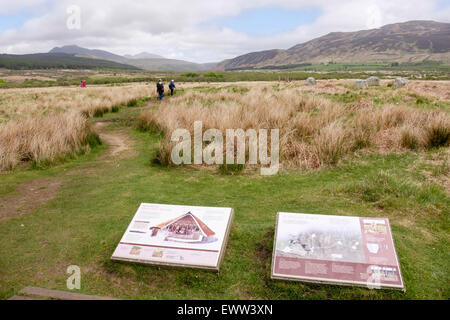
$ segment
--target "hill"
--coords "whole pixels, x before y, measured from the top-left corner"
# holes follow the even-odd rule
[[[137,67],[106,60],[80,57],[63,53],[40,53],[36,54],[15,55],[7,54],[0,54],[0,68],[15,69],[94,69],[106,69],[135,70],[139,69]]]
[[[53,48],[49,53],[64,53],[86,58],[97,59],[102,59],[129,65],[142,69],[150,71],[177,71],[181,72],[198,71],[205,71],[210,69],[217,64],[213,63],[205,64],[200,64],[182,60],[171,59],[167,59],[159,55],[145,52],[135,55],[117,55],[107,51],[95,49],[89,49],[77,46],[78,45],[70,45],[66,46]]]
[[[130,59],[165,59],[164,57],[156,54],[145,52],[140,53],[135,55],[127,55],[129,54],[124,55],[125,58]]]
[[[450,62],[450,23],[443,23],[431,21],[411,21],[407,22],[386,25],[380,28],[353,32],[333,32],[321,37],[294,46],[286,50],[280,50],[276,49],[250,53],[231,59],[223,61],[215,67],[219,70],[227,70],[251,68],[260,68],[270,66],[279,66],[294,65],[306,63],[351,62],[417,62],[433,60],[435,61]]]
[[[215,63],[209,64],[200,64],[182,60],[170,59],[163,58],[161,59],[134,59],[128,60],[128,64],[129,64],[144,70],[155,71],[168,71],[189,72],[193,72],[206,71],[212,68],[216,65]]]
[[[78,45],[67,45],[69,46],[56,47],[50,50],[49,53],[63,53],[80,57],[84,57],[96,59],[100,59],[112,61],[122,63],[126,63],[127,59],[123,56],[117,55],[107,51],[95,49],[89,49],[77,46]]]

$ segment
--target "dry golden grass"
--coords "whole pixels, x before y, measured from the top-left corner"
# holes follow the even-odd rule
[[[421,96],[433,97],[445,100],[445,92],[449,84],[445,82],[409,82],[407,87],[399,90],[379,90],[373,87],[367,90],[368,96],[346,104],[333,102],[320,94],[342,94],[348,90],[351,80],[320,80],[317,86],[306,86],[301,82],[282,83],[270,82],[243,82],[223,85],[219,83],[207,84],[190,83],[178,85],[186,89],[198,87],[198,90],[189,90],[184,95],[165,100],[157,111],[143,113],[140,118],[140,127],[145,128],[151,127],[168,133],[161,143],[159,157],[162,163],[170,164],[170,151],[173,145],[169,138],[172,131],[177,128],[192,128],[194,121],[199,120],[203,122],[203,129],[216,128],[224,132],[229,128],[255,129],[266,128],[280,128],[281,163],[286,167],[316,168],[320,166],[336,164],[340,159],[361,149],[377,152],[400,152],[404,150],[419,150],[448,144],[449,130],[449,114],[441,111],[422,111],[400,104],[377,107],[370,97],[374,92],[384,100],[396,94],[412,100],[411,92]],[[0,148],[1,170],[12,168],[22,161],[30,160],[38,164],[83,151],[87,148],[86,136],[90,134],[90,129],[79,124],[88,121],[79,114],[88,116],[109,111],[115,106],[125,104],[134,99],[155,95],[154,84],[143,84],[139,83],[120,86],[94,86],[83,89],[76,87],[19,89],[0,89]],[[74,126],[69,125],[69,117],[73,117]],[[53,135],[60,138],[49,138]]]
[[[69,87],[36,88],[24,89],[0,89],[0,170],[8,170],[13,168],[21,162],[31,161],[38,165],[56,161],[61,158],[89,150],[89,138],[96,139],[89,125],[87,117],[111,111],[114,106],[123,105],[133,100],[144,97],[150,97],[155,95],[155,84],[147,84],[137,83],[119,86],[92,86],[87,88]],[[198,84],[192,83],[182,87],[191,87]]]
[[[57,112],[72,110],[77,110],[92,115],[98,110],[110,111],[113,106],[125,104],[135,98],[155,96],[155,89],[153,84],[148,85],[142,84],[133,84],[121,86],[94,86],[86,88],[70,87],[35,88],[23,89],[0,89],[0,121],[6,121],[10,119],[21,119],[43,114],[49,114]]]
[[[62,88],[5,89],[0,90],[0,171],[12,169],[22,162],[31,162],[38,166],[54,162],[69,156],[88,151],[91,144],[98,143],[98,136],[92,130],[86,116],[91,116],[97,113],[103,113],[111,110],[114,105],[127,104],[130,100],[155,94],[153,86],[143,85],[129,85],[116,87]]]
[[[301,86],[302,84],[301,89],[305,91],[307,91],[315,93],[326,93],[330,94],[341,93],[345,93],[347,90],[347,88],[343,86],[352,86],[353,82],[352,80],[327,80],[323,79],[325,80],[319,80],[316,85],[312,86],[308,85],[304,85],[303,83],[299,83]]]
[[[134,99],[154,95],[154,86],[139,84],[133,85],[108,87],[104,86],[83,88],[72,87],[66,88],[57,88],[7,89],[0,90],[0,170],[8,170],[12,169],[22,162],[31,162],[39,166],[56,161],[65,157],[88,151],[90,144],[95,143],[98,138],[91,129],[87,116],[110,111],[113,106],[125,104]]]
[[[450,81],[410,81],[407,85],[408,91],[414,94],[432,99],[437,99],[443,101],[450,101]]]
[[[193,121],[203,121],[203,131],[213,127],[225,133],[226,129],[241,129],[280,128],[280,158],[284,167],[303,168],[315,168],[325,165],[334,165],[345,156],[364,150],[383,153],[425,149],[450,144],[450,115],[440,110],[421,110],[403,105],[388,104],[380,107],[369,103],[350,103],[346,104],[334,102],[326,98],[303,92],[292,83],[276,89],[272,85],[262,84],[246,85],[248,92],[226,88],[204,92],[192,91],[163,103],[159,109],[142,113],[139,122],[141,128],[165,131],[165,137],[161,143],[158,157],[161,163],[170,164],[170,153],[174,143],[170,141],[171,133],[178,128],[187,128],[193,137]]]
[[[13,120],[4,125],[0,126],[0,170],[8,170],[13,168],[22,162],[26,161],[30,161],[39,166],[45,164],[53,162],[78,153],[88,151],[91,144],[98,142],[98,136],[92,131],[89,120],[76,111],[47,116],[39,116],[20,121]]]

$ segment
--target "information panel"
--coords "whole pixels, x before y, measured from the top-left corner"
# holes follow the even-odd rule
[[[113,260],[128,261],[147,264],[179,266],[209,269],[218,271],[225,249],[234,213],[232,208],[186,206],[142,203],[139,208],[118,245],[111,258]]]
[[[388,288],[405,289],[395,248],[388,219],[382,218],[368,218],[326,215],[289,213],[278,212],[272,263],[272,279],[293,280],[334,284],[365,286],[371,288]]]

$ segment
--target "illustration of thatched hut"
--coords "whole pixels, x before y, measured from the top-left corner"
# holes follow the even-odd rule
[[[194,243],[199,243],[212,242],[217,240],[214,236],[215,232],[208,227],[204,222],[190,212],[187,213],[175,218],[157,225],[150,228],[152,237],[163,236],[165,241],[170,241]]]

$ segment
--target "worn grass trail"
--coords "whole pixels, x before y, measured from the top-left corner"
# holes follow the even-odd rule
[[[12,173],[0,175],[0,199],[14,195],[21,184],[38,179],[64,179],[55,197],[25,214],[0,221],[0,298],[9,298],[26,286],[35,286],[66,291],[66,268],[70,265],[79,265],[82,273],[80,293],[131,299],[374,299],[449,298],[449,239],[449,196],[440,184],[429,180],[431,173],[436,172],[436,179],[445,178],[449,170],[442,167],[443,159],[449,154],[441,150],[431,152],[427,155],[432,161],[413,153],[401,155],[367,156],[343,164],[337,168],[328,168],[313,172],[284,172],[276,176],[262,177],[257,174],[223,175],[214,171],[183,168],[166,168],[153,163],[160,137],[134,130],[134,122],[141,109],[125,108],[118,113],[104,115],[102,129],[103,137],[119,137],[126,147],[116,154],[112,141],[94,149],[91,153],[47,169],[21,168]],[[288,282],[270,280],[270,267],[276,211],[386,217],[390,218],[407,291],[381,290]],[[224,260],[219,273],[187,269],[172,269],[110,262],[110,256],[141,202],[233,207],[236,214]]]

